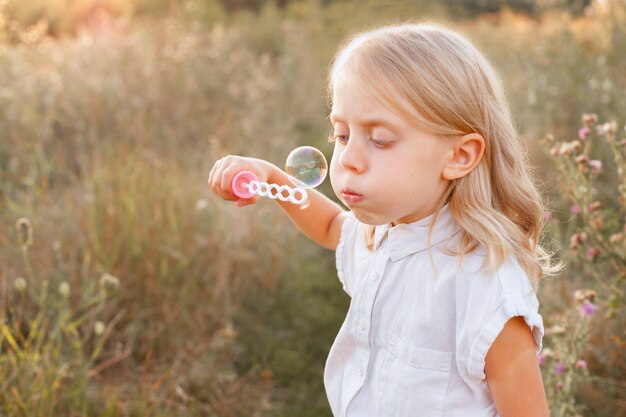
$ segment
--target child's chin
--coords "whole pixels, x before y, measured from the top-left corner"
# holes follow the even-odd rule
[[[388,224],[391,221],[381,216],[369,213],[360,209],[356,208],[351,210],[357,220],[362,223],[367,225],[374,226],[379,226]]]

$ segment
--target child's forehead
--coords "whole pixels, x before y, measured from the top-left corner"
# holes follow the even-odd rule
[[[360,81],[355,77],[350,79],[343,77],[333,84],[332,106],[331,111],[328,117],[332,123],[338,122],[355,121],[360,124],[379,125],[398,125],[404,122],[403,118],[390,102],[389,98],[382,96],[380,92],[372,86]]]

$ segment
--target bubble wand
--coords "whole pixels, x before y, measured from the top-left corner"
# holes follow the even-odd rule
[[[288,155],[284,171],[288,174],[290,180],[295,186],[272,184],[260,181],[252,171],[240,171],[233,178],[231,182],[231,188],[234,195],[241,199],[249,199],[255,195],[292,203],[296,205],[305,205],[308,201],[308,195],[307,188],[315,188],[324,181],[328,170],[327,162],[324,156],[318,149],[308,146],[304,146],[295,149]]]

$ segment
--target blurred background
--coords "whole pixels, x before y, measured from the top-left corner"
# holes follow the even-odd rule
[[[213,163],[228,152],[260,157],[282,166],[290,150],[304,144],[318,147],[330,158],[325,81],[331,58],[346,36],[381,24],[428,20],[450,25],[478,45],[502,76],[518,127],[548,206],[546,242],[567,265],[562,275],[544,281],[538,291],[547,331],[542,367],[553,416],[626,416],[625,249],[624,124],[626,120],[626,3],[622,0],[447,0],[443,1],[251,0],[0,0],[0,412],[1,416],[331,416],[322,385],[323,364],[350,302],[335,276],[334,253],[318,248],[298,235],[270,200],[242,210],[213,196],[205,183]],[[328,181],[319,189],[332,196]]]

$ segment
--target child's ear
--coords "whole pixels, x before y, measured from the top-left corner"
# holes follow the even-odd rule
[[[443,179],[451,180],[460,178],[468,174],[480,161],[484,152],[485,146],[484,138],[479,133],[471,133],[463,136],[458,139],[453,146],[452,150],[452,154],[447,161],[443,169],[442,173]]]

